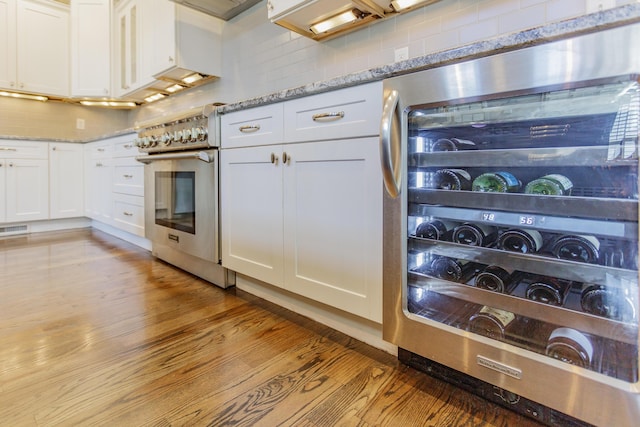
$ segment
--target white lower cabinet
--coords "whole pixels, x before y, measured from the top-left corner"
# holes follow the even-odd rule
[[[222,262],[225,267],[328,305],[377,322],[381,322],[382,234],[382,191],[377,138],[358,138],[334,141],[290,144],[221,150]]]
[[[0,198],[0,222],[16,222],[49,219],[49,183],[48,146],[47,142],[0,140]]]
[[[113,202],[112,191],[112,178],[113,174],[112,159],[113,145],[111,141],[107,140],[85,144],[84,148],[85,198],[85,215],[92,219],[106,223],[110,223],[112,219],[112,206]]]
[[[48,159],[44,159],[11,159],[3,160],[5,166],[6,180],[6,195],[5,222],[16,222],[49,219],[49,194]]]
[[[82,144],[74,143],[49,143],[49,167],[50,185],[49,189],[50,217],[52,219],[68,218],[84,216],[84,184],[83,161],[83,148]]]

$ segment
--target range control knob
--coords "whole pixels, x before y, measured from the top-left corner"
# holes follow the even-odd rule
[[[191,141],[191,129],[187,129],[189,128],[182,130],[182,143],[187,143]]]
[[[172,141],[173,137],[169,132],[165,132],[161,137],[161,142],[166,146],[170,145]]]
[[[201,126],[199,127],[198,128],[198,141],[205,141],[207,138],[207,130],[205,127]]]
[[[154,135],[149,137],[148,138],[148,143],[150,147],[156,147],[158,143],[158,140],[156,136]]]
[[[134,146],[140,148],[141,148],[141,142],[140,138],[135,138],[133,142]]]
[[[190,131],[190,142],[197,142],[199,133],[199,131],[197,127],[193,127]]]

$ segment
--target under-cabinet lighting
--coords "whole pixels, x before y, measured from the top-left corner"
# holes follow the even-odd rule
[[[102,107],[121,108],[132,108],[137,106],[136,102],[120,101],[94,101],[84,100],[79,103],[85,106],[98,106]]]
[[[26,94],[13,92],[0,91],[0,96],[1,96],[24,99],[40,101],[47,101],[49,97],[43,96]]]
[[[401,10],[409,8],[424,2],[424,0],[392,0],[391,4],[394,10],[397,12],[401,11]]]
[[[312,25],[311,24],[310,30],[315,34],[320,34],[328,31],[333,30],[344,25],[351,23],[359,19],[363,14],[357,9],[352,9]]]
[[[156,101],[165,97],[166,95],[160,93],[156,93],[156,94],[146,97],[144,100],[149,103],[152,102]]]
[[[175,84],[171,86],[166,88],[165,90],[170,93],[174,93],[181,90],[185,88],[184,86],[177,84]]]
[[[195,82],[204,78],[203,76],[197,73],[194,73],[182,79],[182,83],[183,82],[186,84],[190,84]]]

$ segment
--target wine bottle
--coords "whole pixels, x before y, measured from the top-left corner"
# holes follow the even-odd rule
[[[497,234],[497,228],[495,227],[484,224],[478,224],[466,222],[454,228],[452,236],[452,240],[457,243],[473,246],[488,246],[496,240]]]
[[[458,149],[455,143],[450,139],[444,138],[442,138],[435,141],[432,146],[432,152],[449,151],[457,151]]]
[[[636,316],[635,303],[624,290],[603,285],[588,284],[583,290],[581,296],[581,307],[584,312],[598,316],[608,318],[619,321],[628,322],[635,320]]]
[[[525,193],[529,194],[566,196],[571,194],[571,190],[573,187],[572,181],[564,175],[556,174],[550,174],[534,180],[528,183],[525,187]]]
[[[434,188],[446,190],[469,190],[471,187],[471,176],[467,171],[460,169],[443,169],[436,171],[433,178]]]
[[[448,221],[438,220],[440,219],[434,219],[434,220],[422,222],[416,228],[416,237],[425,238],[433,240],[448,240],[451,234],[451,231],[455,228],[456,223]]]
[[[562,361],[568,363],[586,368],[590,367],[594,351],[592,343],[588,337],[582,333],[574,329],[565,327],[561,327],[554,330],[549,337],[545,351],[546,355]]]
[[[595,236],[587,235],[565,235],[557,239],[554,243],[551,250],[553,256],[562,259],[587,263],[597,263],[599,258],[600,241]]]
[[[540,250],[543,244],[543,239],[541,233],[536,230],[530,229],[509,229],[500,235],[498,239],[498,248],[512,252],[527,253],[534,253]]]
[[[512,192],[518,192],[523,184],[510,172],[498,171],[499,172],[484,173],[473,180],[472,187],[472,191],[481,192],[499,192],[503,193]]]
[[[484,306],[474,314],[473,314],[469,320],[468,331],[497,340],[504,340],[506,335],[506,329],[515,321],[516,317],[514,313],[507,311],[487,306]]]
[[[468,149],[472,149],[476,148],[475,142],[468,140],[457,138],[453,138],[449,139],[445,138],[442,138],[435,141],[432,146],[432,152],[445,151],[455,151]]]
[[[525,293],[527,299],[547,304],[561,306],[563,305],[571,287],[572,283],[571,281],[549,277],[540,276],[527,286]]]
[[[501,293],[510,294],[518,284],[518,280],[516,280],[516,274],[512,274],[498,265],[489,265],[476,276],[475,281],[475,287]]]
[[[431,263],[431,275],[438,278],[454,282],[465,283],[475,272],[477,264],[464,260],[457,260],[453,258],[442,256],[438,256]]]

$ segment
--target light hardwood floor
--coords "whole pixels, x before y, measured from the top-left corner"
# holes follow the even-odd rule
[[[393,356],[370,347],[333,330],[235,289],[223,290],[153,258],[148,252],[96,230],[80,230],[1,239],[0,247],[0,426],[276,426],[536,426],[540,425],[401,364]]]

